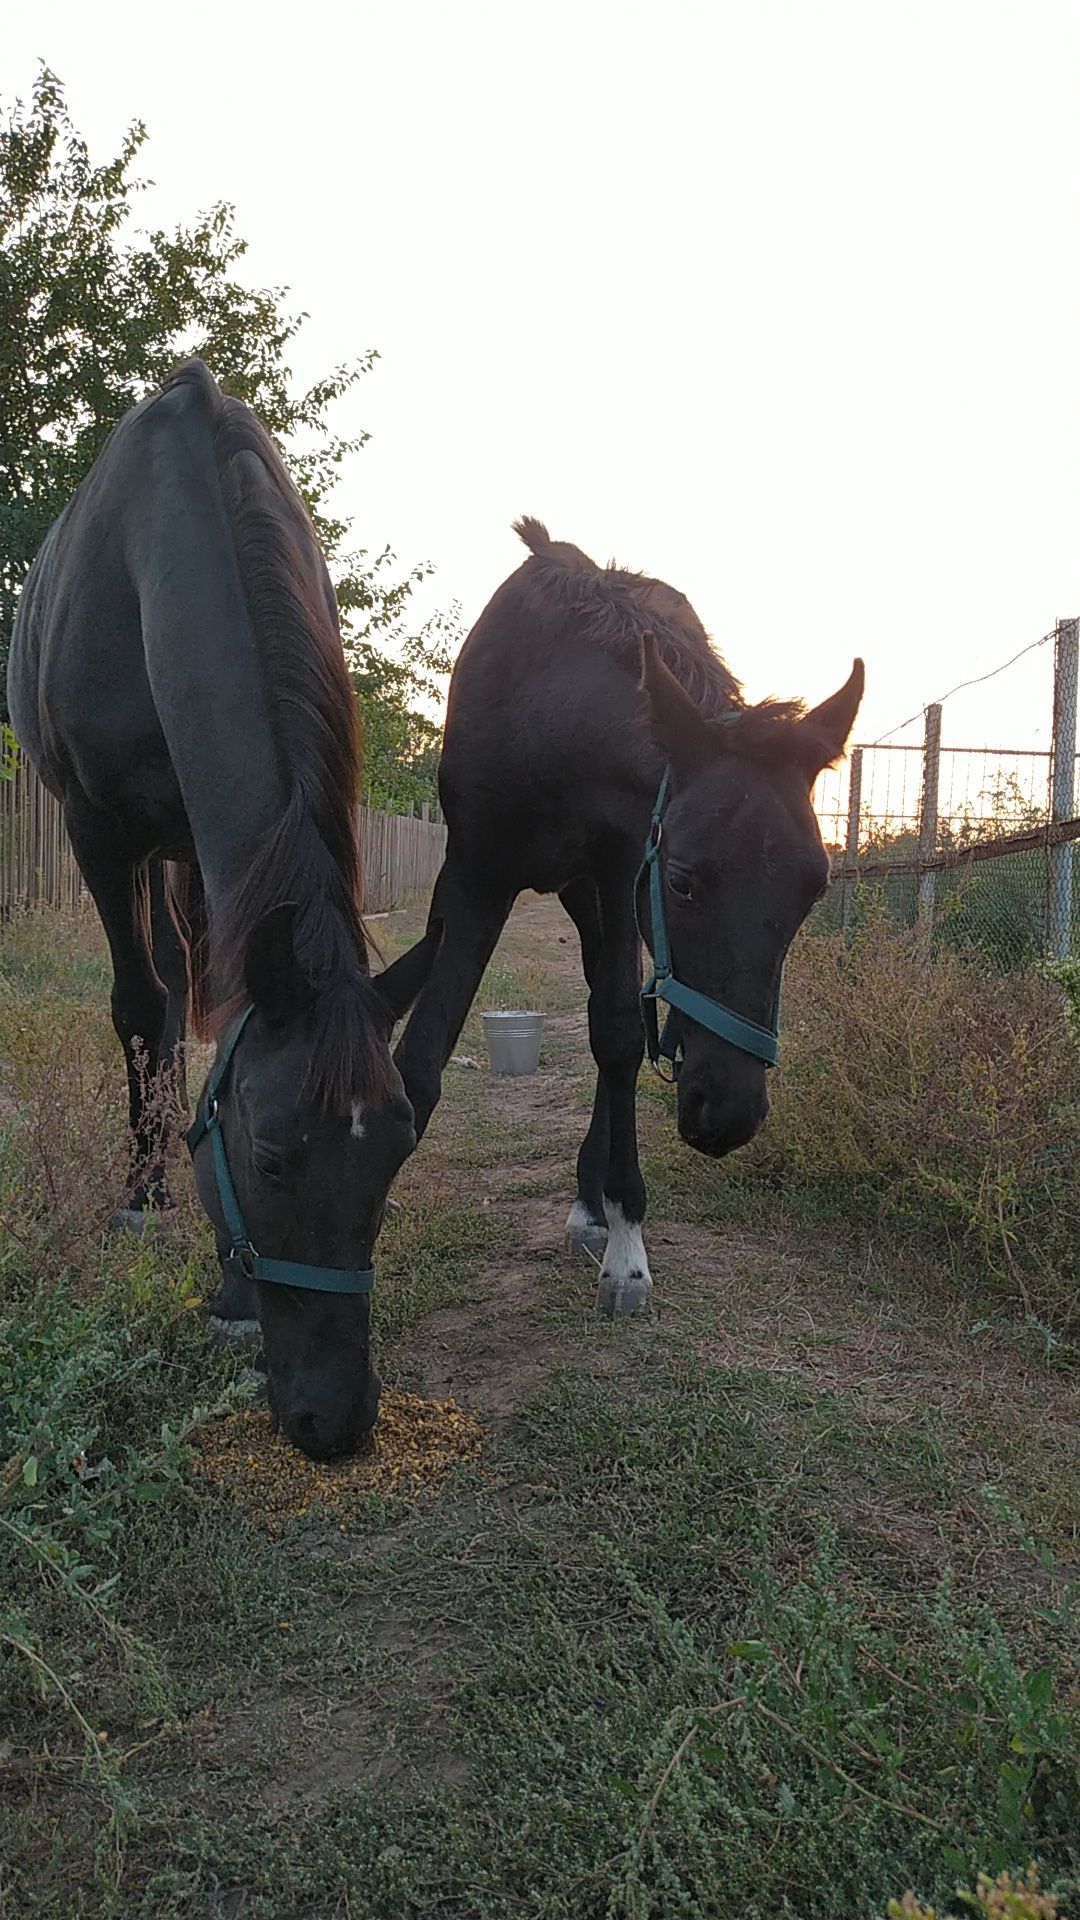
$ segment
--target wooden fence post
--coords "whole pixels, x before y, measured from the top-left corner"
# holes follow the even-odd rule
[[[939,789],[941,727],[942,706],[936,703],[925,708],[925,722],[922,790],[920,804],[920,836],[919,853],[921,862],[930,861],[936,853]],[[928,959],[930,951],[934,916],[936,875],[921,869],[918,883],[917,930],[920,948]]]
[[[1052,757],[1051,823],[1067,821],[1074,817],[1078,660],[1080,645],[1080,622],[1076,618],[1058,621],[1055,632],[1054,693]],[[1050,848],[1048,853],[1045,946],[1048,956],[1059,960],[1071,954],[1072,939],[1074,850],[1071,841]]]
[[[848,814],[845,859],[845,871],[842,896],[842,922],[845,934],[850,934],[854,919],[858,877],[857,868],[861,814],[863,748],[859,745],[853,749],[850,757]]]

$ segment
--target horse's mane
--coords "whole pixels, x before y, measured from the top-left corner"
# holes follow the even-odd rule
[[[806,712],[802,702],[766,700],[752,706],[744,703],[741,686],[714,648],[698,616],[684,595],[664,582],[611,564],[601,567],[571,543],[552,540],[544,524],[526,515],[512,526],[534,557],[524,568],[547,606],[555,605],[580,620],[587,635],[631,671],[639,672],[642,639],[651,634],[661,659],[706,719],[716,724],[729,751],[763,761],[781,761],[793,753],[795,729]]]
[[[294,905],[293,944],[300,971],[313,992],[314,1021],[307,1090],[335,1111],[347,1111],[352,1100],[375,1093],[386,1076],[373,1022],[368,946],[361,916],[362,880],[356,817],[361,771],[359,715],[342,650],[336,604],[313,526],[268,431],[241,401],[223,394],[203,364],[196,360],[179,367],[165,390],[182,382],[198,386],[211,414],[218,473],[280,754],[291,789],[284,813],[266,836],[239,885],[220,908],[210,929],[215,981],[232,1005],[243,991],[244,961],[250,937],[269,912],[285,904]]]

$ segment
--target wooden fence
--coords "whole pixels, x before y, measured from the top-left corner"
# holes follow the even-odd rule
[[[37,905],[71,909],[89,901],[65,831],[60,806],[20,754],[10,778],[0,780],[0,917]],[[429,819],[426,807],[421,816],[395,815],[361,807],[359,811],[365,890],[365,909],[368,914],[384,911],[415,898],[429,895],[445,853],[446,829],[442,822]]]

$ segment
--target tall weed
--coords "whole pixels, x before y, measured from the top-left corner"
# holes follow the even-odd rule
[[[865,918],[849,946],[840,934],[806,938],[796,947],[785,978],[783,1071],[776,1078],[771,1119],[748,1154],[747,1168],[773,1182],[815,1187],[836,1200],[876,1205],[881,1216],[935,1230],[974,1251],[985,1268],[1031,1310],[1060,1323],[1077,1324],[1077,1250],[1080,1233],[1080,1055],[1067,1028],[1060,991],[1036,969],[995,975],[946,950],[926,960],[913,936],[892,926],[883,912]]]

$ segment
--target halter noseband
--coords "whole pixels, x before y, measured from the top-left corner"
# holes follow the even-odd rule
[[[234,1024],[207,1081],[201,1103],[201,1111],[184,1138],[191,1156],[206,1135],[210,1136],[218,1195],[231,1243],[228,1253],[222,1256],[222,1265],[229,1271],[250,1280],[340,1294],[361,1295],[370,1293],[374,1285],[374,1270],[328,1268],[264,1257],[257,1252],[248,1234],[229,1169],[220,1120],[220,1103],[227,1074],[244,1027],[254,1010],[250,1005]]]
[[[672,970],[672,957],[663,900],[663,883],[659,858],[663,819],[670,797],[670,769],[663,776],[653,811],[642,865],[635,883],[635,899],[642,876],[647,872],[649,880],[653,973],[641,992],[640,1001],[649,1061],[659,1073],[662,1058],[671,1064],[671,1079],[677,1078],[681,1051],[673,1032],[671,1009],[675,1009],[743,1052],[774,1066],[779,1058],[778,1020],[780,995],[778,987],[770,1028],[763,1027],[676,980]],[[670,1008],[661,1033],[659,1025],[658,1002],[662,999]]]

